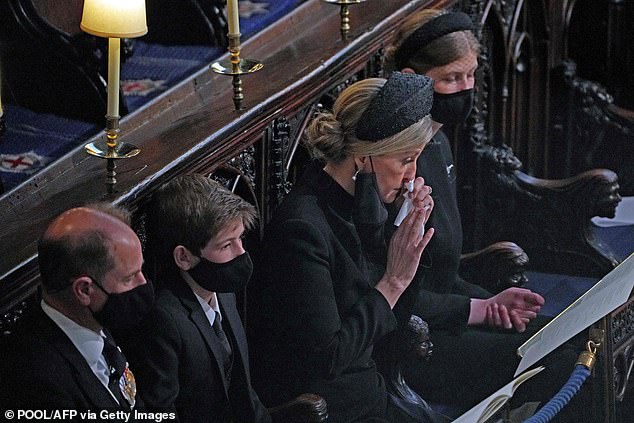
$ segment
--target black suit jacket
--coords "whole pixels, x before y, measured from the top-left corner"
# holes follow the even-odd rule
[[[372,416],[384,417],[387,399],[384,383],[371,356],[374,343],[396,327],[396,319],[385,299],[374,287],[377,281],[370,270],[352,219],[352,198],[314,162],[301,180],[276,211],[273,221],[266,228],[262,257],[258,261],[256,276],[249,286],[249,326],[253,348],[259,352],[254,357],[254,375],[258,376],[257,389],[266,401],[281,403],[305,392],[314,392],[324,397],[328,405],[329,422],[350,422]]]
[[[230,387],[225,383],[224,370],[218,363],[222,348],[201,306],[191,289],[178,274],[173,281],[160,281],[154,309],[131,346],[133,353],[131,360],[137,369],[137,383],[148,408],[164,411],[176,411],[180,422],[270,422],[270,417],[251,386],[249,371],[247,342],[243,326],[237,311],[234,294],[216,294],[223,317],[222,325],[233,346],[233,363]]]
[[[3,339],[2,354],[0,361],[0,379],[2,386],[0,393],[0,407],[4,409],[70,409],[79,410],[120,409],[118,404],[92,371],[85,359],[62,330],[44,313],[39,304],[37,304],[13,335]],[[137,394],[136,409],[141,405]]]

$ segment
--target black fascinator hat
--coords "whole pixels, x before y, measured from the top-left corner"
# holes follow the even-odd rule
[[[433,80],[427,76],[408,73],[394,72],[371,102],[358,121],[355,132],[357,139],[365,141],[378,141],[397,134],[430,114],[433,101]]]

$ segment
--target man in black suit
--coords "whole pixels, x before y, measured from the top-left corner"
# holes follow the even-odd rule
[[[76,419],[103,418],[101,412],[116,412],[109,419],[126,420],[140,404],[137,397],[134,376],[121,352],[106,328],[121,328],[139,318],[150,309],[153,299],[153,290],[141,271],[143,260],[140,241],[135,233],[121,218],[127,217],[121,210],[109,213],[103,205],[99,208],[80,207],[68,210],[53,220],[39,242],[38,255],[42,284],[42,299],[40,304],[25,317],[11,337],[4,339],[0,372],[3,387],[0,394],[0,405],[4,409],[38,409],[57,410],[64,409],[77,411]],[[97,414],[80,415],[88,409]]]
[[[153,312],[142,327],[142,337],[135,337],[134,357],[132,361],[138,371],[139,388],[143,392],[146,405],[155,411],[175,411],[180,422],[270,422],[270,416],[251,387],[246,336],[236,305],[235,293],[243,289],[250,278],[252,266],[248,253],[243,249],[241,238],[244,232],[253,225],[255,214],[253,206],[211,180],[200,175],[185,175],[176,178],[160,188],[149,205],[147,225],[149,258],[154,259],[158,267],[156,282],[159,287]]]

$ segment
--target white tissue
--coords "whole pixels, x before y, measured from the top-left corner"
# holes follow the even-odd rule
[[[404,193],[405,200],[404,201],[394,222],[394,226],[399,226],[408,214],[413,207],[412,199]],[[405,184],[405,187],[409,193],[413,192],[414,186],[414,180],[411,180]],[[425,231],[425,227],[424,222],[421,227],[421,234],[424,235]]]

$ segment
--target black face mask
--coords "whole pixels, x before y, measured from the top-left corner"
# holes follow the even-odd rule
[[[375,172],[369,173],[357,173],[355,181],[355,191],[353,203],[352,218],[360,238],[365,248],[369,252],[380,252],[381,248],[385,246],[385,242],[383,234],[383,228],[388,216],[388,212],[380,197]]]
[[[214,263],[200,256],[200,262],[193,268],[188,271],[189,275],[193,278],[198,285],[208,291],[221,293],[238,292],[246,287],[250,279],[253,269],[253,264],[247,251],[245,253],[225,263]]]
[[[93,279],[93,281],[108,297],[102,309],[97,312],[93,312],[95,319],[105,327],[109,329],[123,328],[137,324],[145,317],[152,307],[154,300],[154,290],[151,281],[147,280],[145,284],[137,286],[131,290],[120,293],[108,293],[97,281]]]
[[[437,122],[444,124],[461,124],[465,122],[473,107],[474,101],[474,89],[469,89],[450,94],[442,94],[434,92],[433,106],[431,112],[432,119]]]

